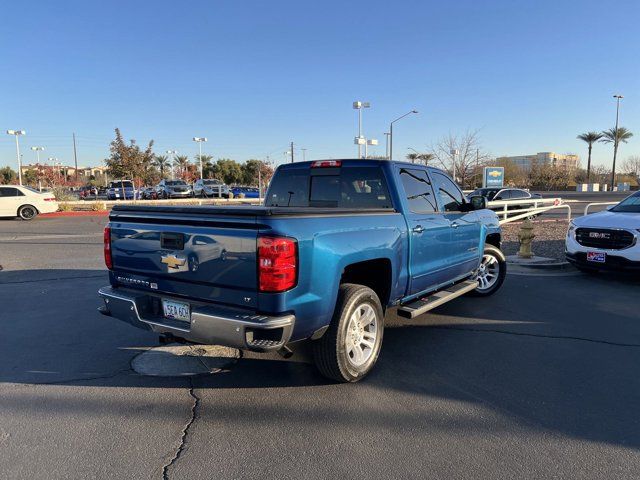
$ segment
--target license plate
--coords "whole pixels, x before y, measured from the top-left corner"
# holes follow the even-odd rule
[[[587,252],[587,261],[589,261],[599,263],[605,263],[606,261],[606,253],[602,252]]]
[[[190,308],[189,304],[174,301],[170,300],[162,299],[163,310],[164,312],[164,317],[170,319],[183,321],[190,322]]]

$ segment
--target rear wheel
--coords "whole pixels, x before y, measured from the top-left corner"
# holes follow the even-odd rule
[[[26,221],[31,220],[36,217],[38,213],[36,208],[34,206],[30,205],[24,205],[20,207],[18,211],[18,215],[21,219]]]
[[[479,296],[489,296],[496,292],[501,286],[506,275],[506,260],[501,250],[494,246],[486,244],[483,255],[476,277],[478,281],[478,287],[469,294]]]
[[[340,286],[337,303],[331,323],[326,333],[320,339],[313,341],[313,347],[315,363],[320,373],[326,377],[339,382],[354,382],[364,378],[374,366],[380,353],[384,328],[384,315],[380,301],[376,293],[368,287],[354,284],[344,284]]]

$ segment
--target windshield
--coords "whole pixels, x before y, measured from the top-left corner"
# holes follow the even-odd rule
[[[315,207],[327,207],[377,209],[393,208],[382,171],[379,167],[346,167],[340,168],[282,169],[277,173],[272,182],[265,201],[266,206]]]
[[[636,192],[635,194],[629,197],[622,201],[611,209],[610,211],[619,212],[640,213],[640,192]]]
[[[40,191],[31,187],[27,186],[22,186],[22,188],[30,191],[36,193],[41,193]]]
[[[219,185],[222,183],[218,180],[214,179],[206,179],[208,180],[203,180],[203,183],[206,185]]]
[[[183,186],[187,185],[186,182],[185,182],[181,180],[175,180],[173,181],[166,181],[166,185],[173,186]]]

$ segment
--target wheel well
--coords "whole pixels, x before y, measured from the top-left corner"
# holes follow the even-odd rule
[[[494,246],[499,249],[500,249],[501,243],[501,234],[499,233],[492,233],[494,234],[489,234],[486,238],[486,243]]]
[[[23,204],[19,206],[16,212],[16,215],[19,215],[20,210],[24,207],[30,207],[34,208],[37,213],[40,213],[38,209],[35,205],[30,204],[26,203],[28,204]]]
[[[376,259],[356,263],[347,266],[344,270],[341,279],[341,283],[352,283],[366,286],[375,291],[379,298],[384,309],[388,303],[391,287],[391,262],[387,259]]]

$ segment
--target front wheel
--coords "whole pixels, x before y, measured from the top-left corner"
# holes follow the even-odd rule
[[[24,205],[19,208],[18,213],[19,218],[26,221],[31,220],[36,217],[38,213],[36,208],[34,206],[28,205]]]
[[[375,365],[380,352],[384,329],[384,315],[380,301],[376,293],[368,287],[354,284],[342,284],[340,288],[337,302],[333,317],[329,327],[325,334],[319,339],[313,342],[313,348],[315,364],[322,375],[338,382],[355,382],[365,377]]]
[[[470,293],[476,296],[489,296],[496,292],[501,286],[506,275],[506,260],[504,255],[501,250],[494,246],[486,244],[483,255],[476,277],[478,281],[478,287]]]

